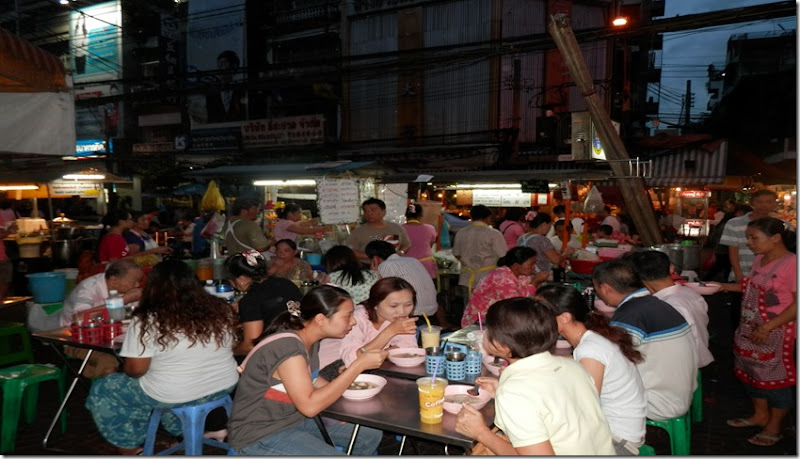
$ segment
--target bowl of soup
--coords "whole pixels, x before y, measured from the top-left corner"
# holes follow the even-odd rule
[[[351,400],[366,400],[371,398],[378,394],[383,389],[387,382],[386,378],[376,375],[363,373],[357,376],[348,389],[344,391],[343,396],[344,397]]]
[[[463,404],[468,404],[478,410],[482,409],[489,401],[492,397],[487,390],[480,390],[478,395],[474,396],[466,393],[475,386],[459,385],[448,385],[445,389],[445,396],[443,404],[444,410],[453,414],[457,414],[462,408]]]
[[[423,364],[425,361],[425,350],[421,348],[396,348],[388,351],[388,357],[391,362],[398,366],[405,367],[411,367]]]

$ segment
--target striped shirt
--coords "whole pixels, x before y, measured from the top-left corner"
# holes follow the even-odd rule
[[[739,247],[738,258],[742,274],[747,276],[752,266],[755,255],[746,245],[746,227],[753,220],[751,217],[752,212],[749,212],[743,216],[732,218],[726,222],[722,234],[719,241],[719,245]],[[728,280],[734,281],[734,273],[732,270]],[[769,215],[776,218],[775,215]]]
[[[403,257],[396,254],[392,254],[384,261],[379,265],[378,270],[382,278],[389,277],[398,277],[404,279],[415,289],[417,302],[412,315],[420,315],[423,311],[427,315],[435,314],[438,308],[438,304],[436,296],[436,288],[426,268],[417,258]]]

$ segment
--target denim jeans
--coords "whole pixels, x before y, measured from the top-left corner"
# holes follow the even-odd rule
[[[345,455],[355,425],[337,421],[325,420],[325,426],[335,445],[343,447],[344,451],[340,451],[325,442],[319,429],[313,419],[307,418],[303,423],[273,433],[237,451],[237,455],[251,456],[268,455],[301,455],[305,456],[324,455]],[[382,438],[382,431],[362,426],[359,429],[353,449],[352,454],[360,456],[371,455],[375,452]]]

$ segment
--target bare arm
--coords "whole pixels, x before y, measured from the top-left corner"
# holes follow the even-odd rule
[[[554,265],[562,265],[564,262],[564,260],[555,249],[549,249],[544,254],[547,259]]]
[[[151,358],[126,358],[123,366],[123,370],[125,374],[133,378],[138,378],[144,375],[149,369]]]
[[[299,412],[307,417],[314,417],[335,402],[349,386],[359,374],[365,370],[379,367],[387,355],[387,351],[371,351],[361,354],[355,362],[341,373],[339,377],[318,389],[313,386],[305,358],[301,356],[294,356],[284,361],[277,369],[277,376],[283,383],[288,395]]]
[[[579,362],[589,373],[594,381],[597,392],[600,396],[603,380],[604,370],[605,366],[600,362],[594,359],[586,358],[582,358]]]
[[[741,267],[739,259],[739,248],[736,246],[728,246],[728,252],[731,264],[732,269],[734,273],[736,281],[739,282],[744,278]]]
[[[235,355],[246,355],[254,346],[254,340],[260,336],[264,329],[264,325],[263,320],[258,320],[254,321],[242,322],[243,334],[243,340],[235,347],[233,351]]]

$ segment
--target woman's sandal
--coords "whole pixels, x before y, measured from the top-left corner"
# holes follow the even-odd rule
[[[758,446],[773,446],[783,438],[783,436],[779,434],[774,436],[761,433],[759,433],[748,439],[747,441],[752,444]]]
[[[728,419],[726,422],[729,426],[737,428],[750,427],[763,427],[763,425],[757,424],[752,422],[745,418],[735,418],[733,419]]]

